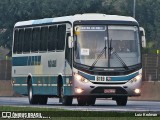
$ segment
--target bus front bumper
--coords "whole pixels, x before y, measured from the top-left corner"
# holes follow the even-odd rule
[[[73,91],[74,96],[88,96],[86,95],[91,96],[102,97],[102,98],[118,96],[130,96],[128,97],[135,96],[140,96],[141,94],[141,88],[140,90],[141,84],[141,79],[136,81],[131,80],[126,82],[127,83],[121,84],[106,84],[108,83],[104,84],[95,84],[91,82],[84,83],[84,82],[79,81],[75,80],[73,85],[74,87],[74,93]]]

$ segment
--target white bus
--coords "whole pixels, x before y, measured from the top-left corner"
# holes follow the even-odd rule
[[[14,27],[12,55],[12,81],[14,90],[18,93],[28,96],[30,104],[47,104],[48,97],[58,97],[62,104],[67,105],[72,105],[72,99],[77,97],[78,105],[94,105],[97,98],[111,98],[117,102],[117,105],[125,106],[127,103],[128,97],[135,96],[139,96],[141,92],[140,87],[141,87],[142,75],[141,48],[141,37],[138,23],[134,18],[130,17],[114,15],[96,14],[79,14],[77,15],[35,20],[24,21],[16,23]]]

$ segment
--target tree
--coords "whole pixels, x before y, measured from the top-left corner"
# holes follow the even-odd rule
[[[2,46],[7,47],[11,49],[12,41],[12,33],[15,22],[33,19],[37,19],[54,17],[70,15],[88,13],[94,13],[115,14],[129,16],[133,16],[133,0],[24,0],[26,1],[20,0],[1,0],[0,3],[0,17],[1,15],[0,24],[0,46]],[[140,26],[144,27],[146,31],[147,41],[150,41],[156,45],[155,48],[160,48],[160,39],[159,41],[160,35],[160,15],[159,17],[160,9],[160,0],[148,0],[136,0],[136,19],[140,24]]]

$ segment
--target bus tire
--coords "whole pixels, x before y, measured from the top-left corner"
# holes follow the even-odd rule
[[[72,105],[73,97],[71,96],[63,96],[62,100],[62,104],[68,106]]]
[[[94,106],[96,101],[96,98],[94,97],[88,97],[87,99],[87,103],[86,104],[90,106]]]
[[[77,101],[79,106],[85,106],[86,104],[86,97],[77,97]]]
[[[57,83],[57,94],[59,98],[62,98],[63,96],[63,84],[62,77],[60,76],[58,76]]]
[[[117,97],[116,100],[116,102],[118,106],[126,106],[128,98],[129,97],[123,96],[119,97]]]
[[[32,104],[38,104],[38,97],[35,95],[33,95],[33,88],[31,80],[29,80],[28,85],[28,95],[29,103]]]
[[[41,105],[46,105],[48,100],[48,97],[43,95],[39,95],[38,98],[38,103]]]

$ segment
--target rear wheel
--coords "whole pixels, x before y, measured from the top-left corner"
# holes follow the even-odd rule
[[[38,103],[42,105],[46,105],[48,100],[48,97],[47,96],[39,95],[38,98]]]
[[[28,84],[28,93],[29,103],[32,104],[38,104],[38,97],[35,95],[33,95],[33,89],[31,79]]]
[[[119,97],[117,97],[116,100],[116,102],[118,106],[126,106],[128,98],[129,97],[123,96]]]

